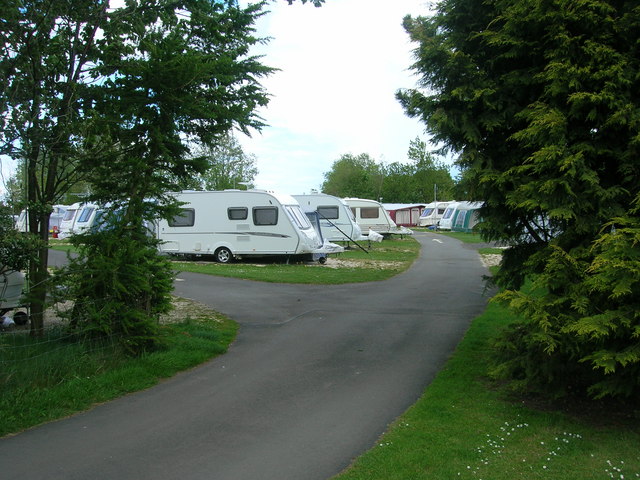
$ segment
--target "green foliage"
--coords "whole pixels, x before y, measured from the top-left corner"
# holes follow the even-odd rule
[[[436,161],[426,149],[426,144],[417,138],[410,143],[408,157],[411,163],[403,163],[397,162],[386,165],[376,162],[368,154],[352,155],[347,153],[334,163],[330,171],[325,173],[325,181],[322,186],[322,192],[340,197],[368,198],[393,203],[415,203],[432,201],[437,186],[438,198],[453,198],[454,183],[447,168],[443,163]]]
[[[0,273],[5,269],[16,271],[27,269],[29,263],[34,257],[34,253],[40,244],[39,240],[33,236],[27,233],[22,233],[16,230],[13,218],[8,207],[0,204]]]
[[[324,174],[325,180],[322,186],[322,191],[327,194],[343,197],[379,198],[381,194],[383,176],[379,165],[367,154],[362,154],[355,156],[351,154],[346,154],[341,156],[339,160],[335,161],[330,171]]]
[[[497,377],[510,379],[512,387],[559,395],[587,392],[597,398],[609,396],[640,399],[640,250],[638,246],[640,239],[639,196],[629,215],[615,219],[605,227],[589,250],[573,250],[571,254],[557,247],[547,262],[544,272],[534,277],[533,285],[539,294],[506,291],[498,297],[527,319],[514,328],[499,342],[498,366],[494,373]]]
[[[193,153],[193,157],[199,157],[206,161],[207,165],[203,173],[182,180],[179,184],[181,190],[191,189],[196,190],[220,190],[236,188],[251,188],[252,183],[258,173],[255,155],[245,153],[237,139],[231,135],[226,135],[212,145],[204,145],[197,147]]]
[[[240,8],[237,1],[173,0],[128,1],[120,8],[110,8],[109,1],[20,1],[9,0],[0,5],[0,36],[3,47],[0,62],[0,152],[24,163],[30,231],[46,241],[50,208],[74,185],[89,181],[92,199],[102,204],[111,202],[129,225],[140,225],[150,213],[144,199],[155,198],[154,214],[169,214],[173,203],[165,192],[175,190],[178,180],[202,171],[207,163],[188,154],[191,142],[211,144],[234,128],[244,132],[264,126],[254,111],[269,100],[258,80],[274,71],[249,54],[250,47],[263,41],[255,36],[254,22],[263,12],[265,1]],[[46,295],[47,249],[41,248],[29,274],[33,284],[31,294],[39,331]]]
[[[68,266],[59,274],[65,287],[61,300],[72,300],[75,306],[67,314],[74,331],[83,336],[117,338],[128,353],[139,354],[157,346],[158,322],[159,315],[170,310],[173,275],[171,264],[163,257],[159,256],[154,239],[146,238],[141,230],[115,227],[92,233],[75,236],[72,240],[77,249],[77,257],[70,258]]]
[[[253,34],[253,23],[262,14],[263,2],[242,9],[234,2],[185,1],[184,5],[165,0],[155,0],[140,12],[135,4],[118,11],[106,27],[101,60],[97,70],[104,81],[95,90],[95,110],[100,113],[100,123],[116,147],[85,165],[93,186],[93,198],[103,203],[116,201],[141,204],[143,198],[154,198],[158,207],[171,202],[165,192],[179,190],[181,179],[191,178],[204,172],[209,165],[203,155],[191,155],[189,149],[194,143],[214,146],[224,143],[228,132],[235,128],[247,133],[251,129],[259,129],[264,125],[254,110],[267,104],[268,96],[257,81],[274,70],[259,63],[259,59],[248,55],[250,47],[260,42]]]
[[[588,392],[596,396],[633,396],[638,394],[637,306],[629,299],[637,293],[634,233],[639,211],[631,206],[640,191],[640,164],[637,160],[640,146],[640,103],[635,92],[640,88],[638,38],[640,30],[640,7],[634,3],[605,0],[555,0],[535,4],[521,0],[502,2],[444,0],[432,18],[405,18],[405,29],[420,46],[413,69],[422,75],[418,89],[398,92],[398,98],[409,115],[421,118],[434,138],[449,150],[458,152],[464,190],[472,197],[484,201],[479,229],[485,239],[499,241],[511,246],[505,253],[497,282],[510,290],[501,297],[526,316],[524,324],[505,338],[504,351],[512,359],[510,373],[527,385],[561,394]],[[534,277],[538,295],[516,291],[529,275]]]
[[[200,310],[198,317],[177,318],[175,323],[161,325],[159,328],[164,347],[153,352],[135,356],[127,355],[119,345],[109,339],[89,339],[70,336],[61,329],[47,330],[47,339],[35,339],[27,335],[2,336],[0,352],[0,384],[2,388],[0,399],[0,436],[18,432],[42,423],[64,417],[89,408],[94,404],[111,400],[125,394],[151,387],[163,378],[167,378],[182,370],[188,369],[224,352],[237,333],[237,324],[214,312]]]

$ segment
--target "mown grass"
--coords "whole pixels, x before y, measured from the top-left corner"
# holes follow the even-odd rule
[[[268,282],[311,284],[342,284],[385,280],[408,269],[419,254],[420,245],[413,237],[386,239],[382,242],[366,245],[368,252],[355,248],[333,256],[325,266],[312,262],[287,264],[284,259],[259,259],[243,260],[228,264],[219,264],[210,260],[200,259],[196,261],[174,261],[175,270]],[[331,259],[343,264],[338,268],[331,268]]]
[[[0,341],[0,437],[15,432],[87,409],[95,404],[150,387],[180,371],[193,367],[224,352],[235,337],[238,324],[212,311],[213,316],[185,320],[180,323],[162,325],[160,337],[163,348],[135,358],[125,355],[115,342],[105,341],[81,342],[70,336],[62,329],[49,331],[44,339],[33,339],[25,333],[2,334]]]
[[[499,305],[490,304],[485,313],[474,321],[451,359],[426,390],[422,398],[393,424],[389,430],[371,450],[356,460],[352,466],[334,480],[412,480],[469,479],[480,480],[543,479],[564,480],[629,479],[640,478],[640,421],[638,416],[614,416],[609,412],[595,409],[567,414],[551,408],[536,408],[523,400],[506,397],[486,379],[492,341],[505,326],[517,319]],[[120,368],[116,383],[129,379],[128,370]],[[269,265],[257,267],[262,281]],[[460,234],[467,241],[482,242],[469,234]],[[218,265],[230,271],[243,265]],[[161,363],[161,357],[150,356],[147,361]],[[274,273],[275,281],[282,281],[281,274]],[[394,254],[380,250],[378,255]],[[481,253],[500,253],[492,249]],[[356,257],[365,253],[349,252]],[[5,411],[5,404],[0,404],[0,411]],[[379,247],[389,247],[384,241]],[[94,384],[86,383],[90,391]]]
[[[375,447],[356,460],[352,466],[333,480],[401,480],[466,479],[483,480],[544,479],[554,480],[627,479],[640,478],[640,413],[615,416],[611,411],[594,409],[565,413],[553,408],[535,408],[523,400],[506,397],[486,379],[492,341],[504,327],[516,319],[498,304],[490,304],[484,314],[475,320],[449,362],[428,387],[420,400],[395,422]]]

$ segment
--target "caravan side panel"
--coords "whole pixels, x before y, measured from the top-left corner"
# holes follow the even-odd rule
[[[219,248],[227,248],[235,255],[282,255],[306,253],[311,249],[302,228],[315,232],[293,198],[294,205],[284,205],[273,195],[266,192],[250,191],[221,191],[217,192],[185,192],[176,195],[178,200],[185,203],[181,208],[181,214],[168,221],[162,220],[158,222],[157,234],[162,243],[160,250],[167,253],[208,254],[214,255]],[[317,240],[318,245],[313,245],[316,249],[321,246]]]

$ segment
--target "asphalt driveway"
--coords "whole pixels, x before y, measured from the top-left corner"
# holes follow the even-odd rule
[[[297,480],[325,480],[341,471],[357,456],[373,446],[390,422],[416,401],[458,343],[472,319],[483,310],[487,300],[481,275],[487,274],[475,249],[449,238],[421,232],[415,236],[422,243],[421,256],[408,271],[385,282],[331,286],[272,284],[183,273],[176,280],[176,294],[196,300],[232,317],[242,325],[239,336],[227,354],[150,389],[95,407],[90,411],[0,440],[0,479],[74,479]]]

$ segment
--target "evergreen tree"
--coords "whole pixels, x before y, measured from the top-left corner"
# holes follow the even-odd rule
[[[422,76],[418,88],[396,94],[408,114],[423,119],[430,133],[449,150],[458,153],[466,192],[476,200],[483,200],[481,232],[487,240],[498,240],[508,245],[497,281],[509,290],[502,296],[526,316],[526,323],[513,331],[504,345],[500,371],[528,387],[561,395],[587,392],[596,396],[638,396],[640,392],[640,319],[633,312],[640,294],[637,282],[638,265],[633,254],[633,234],[639,213],[634,203],[640,190],[639,133],[640,6],[635,2],[607,0],[555,0],[533,3],[520,0],[485,2],[478,0],[443,0],[433,18],[405,18],[405,27],[413,40],[419,44],[413,69]],[[516,291],[532,274],[536,281],[536,296]],[[614,263],[625,273],[622,285],[611,272]]]
[[[91,181],[93,201],[110,204],[123,231],[146,246],[142,222],[157,215],[170,215],[173,201],[165,192],[177,189],[175,180],[203,170],[204,163],[189,155],[188,141],[213,143],[233,128],[246,132],[263,127],[254,111],[267,103],[267,97],[258,80],[273,71],[248,54],[249,48],[262,40],[255,37],[253,23],[263,13],[264,1],[241,9],[234,0],[174,0],[128,1],[122,8],[110,9],[109,2],[52,0],[19,2],[10,0],[1,5],[0,37],[3,41],[0,69],[1,152],[23,162],[27,178],[30,231],[46,242],[51,209],[68,187],[82,180]],[[42,248],[31,266],[32,332],[41,333],[47,274],[47,248]]]

